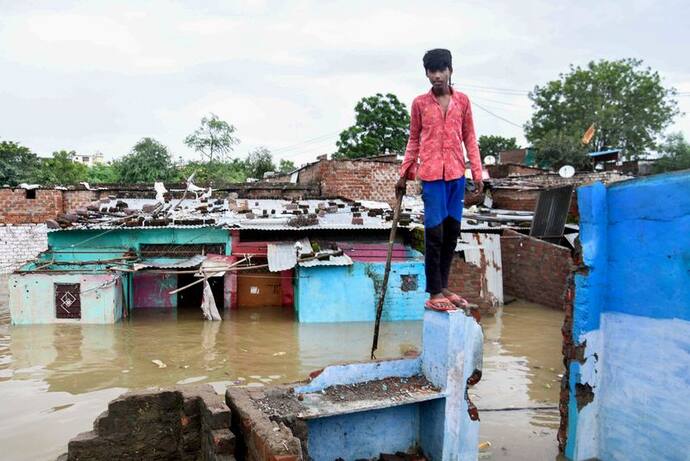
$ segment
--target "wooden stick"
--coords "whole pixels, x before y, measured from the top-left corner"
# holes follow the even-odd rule
[[[391,229],[390,233],[386,264],[384,274],[380,297],[379,298],[376,313],[376,317],[373,340],[371,352],[371,360],[375,359],[375,351],[377,350],[381,317],[386,293],[388,280],[391,267],[392,254],[397,228],[400,216],[403,194],[398,194],[396,201]]]

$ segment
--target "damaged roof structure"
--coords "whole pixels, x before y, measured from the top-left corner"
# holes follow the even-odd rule
[[[359,321],[373,319],[377,287],[382,276],[392,218],[390,206],[384,202],[331,199],[244,199],[232,194],[219,197],[210,191],[197,191],[197,197],[171,197],[165,193],[155,199],[113,197],[93,202],[48,221],[48,250],[10,276],[10,303],[13,323],[43,323],[73,321],[96,323],[112,323],[145,308],[202,309],[205,318],[219,320],[226,310],[263,306],[275,306],[293,309],[300,322]],[[393,271],[397,276],[397,288],[392,289],[385,319],[390,320],[421,318],[419,306],[424,296],[424,274],[421,254],[402,239],[395,244]],[[412,220],[408,212],[400,222],[406,226]]]

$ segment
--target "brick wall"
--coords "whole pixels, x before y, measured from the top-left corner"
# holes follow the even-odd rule
[[[480,267],[465,261],[457,255],[453,259],[449,279],[449,289],[463,297],[471,303],[477,304],[481,309],[487,309],[491,307],[490,303],[481,296],[483,275]]]
[[[92,202],[98,200],[100,195],[98,191],[82,190],[68,190],[63,192],[63,212],[72,212],[79,208],[84,208]]]
[[[235,436],[229,429],[231,417],[229,408],[224,403],[222,397],[216,394],[210,385],[182,386],[171,389],[151,389],[128,393],[110,402],[107,410],[97,418],[91,431],[80,434],[68,442],[68,454],[60,456],[59,460],[153,459],[185,460],[190,459],[226,461],[234,460]]]
[[[18,268],[24,263],[34,259],[39,253],[47,249],[47,228],[45,224],[25,224],[23,225],[0,225],[0,273],[9,273]]]
[[[62,210],[63,204],[62,191],[58,190],[42,189],[36,189],[32,191],[21,189],[0,188],[0,223],[9,224],[43,223],[48,219],[54,219]],[[35,193],[35,198],[27,198],[27,193]]]
[[[501,163],[503,164],[487,165],[486,168],[491,178],[505,178],[511,176],[519,176],[540,174],[546,171],[542,169],[519,164],[507,163]]]
[[[563,309],[567,280],[573,268],[573,260],[569,249],[521,234],[511,230],[505,230],[501,239],[502,264],[504,293],[508,295],[554,308]]]
[[[502,189],[492,189],[491,194],[493,201],[493,208],[510,210],[525,211],[534,211],[536,206],[536,205],[540,190],[500,188]]]
[[[321,160],[300,171],[298,180],[299,184],[319,183],[322,197],[340,197],[352,200],[373,200],[391,203],[395,200],[395,185],[399,177],[399,162],[395,162],[379,160]],[[408,187],[408,194],[419,194],[420,188],[418,182],[410,181]]]

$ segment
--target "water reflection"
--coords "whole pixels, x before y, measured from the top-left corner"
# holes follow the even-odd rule
[[[227,314],[223,322],[203,322],[197,310],[181,311],[139,310],[127,321],[113,325],[56,325],[10,326],[5,303],[0,293],[0,443],[9,459],[49,459],[64,450],[67,440],[82,431],[90,429],[93,419],[106,408],[107,402],[127,389],[197,382],[216,383],[219,389],[228,384],[266,384],[301,380],[311,371],[333,363],[368,359],[374,325],[368,323],[298,324],[290,310],[281,308],[247,310]],[[484,378],[473,391],[478,408],[498,408],[556,404],[558,397],[557,375],[560,371],[560,328],[563,313],[523,303],[514,303],[496,316],[484,318],[485,344]],[[554,410],[482,413],[481,438],[493,442],[491,457],[511,459],[554,459],[556,451],[555,432],[559,417]],[[397,322],[382,324],[378,357],[398,357],[408,350],[419,348],[421,341],[421,322]],[[532,451],[522,451],[525,439],[532,443]]]

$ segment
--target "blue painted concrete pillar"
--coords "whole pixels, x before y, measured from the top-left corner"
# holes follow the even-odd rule
[[[473,318],[466,315],[462,311],[438,312],[427,310],[424,315],[422,364],[422,373],[433,383],[444,391],[446,398],[428,411],[423,412],[421,420],[425,421],[420,428],[420,437],[422,444],[433,460],[476,460],[478,455],[479,422],[471,420],[468,413],[468,403],[466,399],[467,381],[474,374],[481,373],[483,354],[483,333],[480,326]]]

